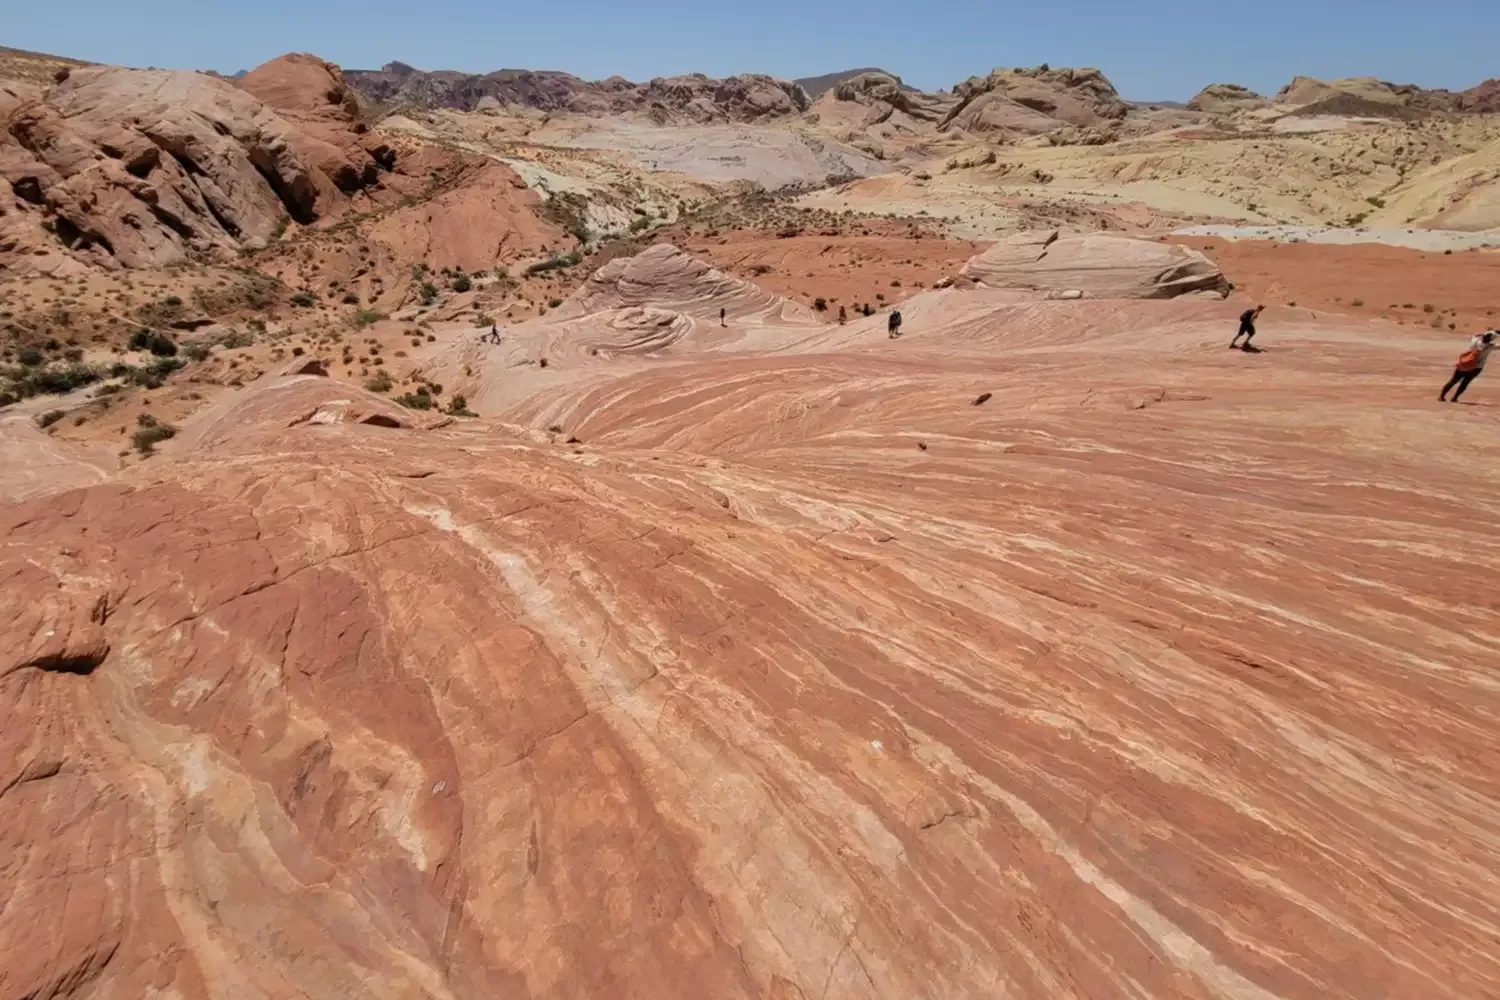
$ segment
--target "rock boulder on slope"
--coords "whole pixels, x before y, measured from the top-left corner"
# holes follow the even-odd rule
[[[1085,298],[1161,299],[1192,293],[1228,294],[1228,283],[1215,264],[1200,253],[1178,245],[1097,233],[1078,236],[1062,236],[1055,230],[1020,233],[1001,240],[970,261],[961,274],[984,287],[1026,290],[1057,296],[1079,293]]]

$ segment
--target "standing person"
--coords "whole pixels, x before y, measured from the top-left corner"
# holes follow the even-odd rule
[[[727,326],[726,319],[727,313],[725,308],[721,307],[720,313],[721,327]]]
[[[1241,336],[1246,337],[1242,349],[1247,351],[1251,350],[1251,340],[1256,333],[1255,321],[1264,309],[1265,305],[1258,305],[1253,308],[1245,311],[1239,318],[1240,324],[1238,330],[1229,347],[1233,349],[1237,346],[1237,342]]]
[[[888,322],[888,331],[889,337],[893,339],[900,336],[900,330],[902,323],[902,317],[899,310],[895,310],[890,315]]]
[[[1447,396],[1450,390],[1455,390],[1451,401],[1457,402],[1467,388],[1481,373],[1488,357],[1500,343],[1497,339],[1497,331],[1488,331],[1472,337],[1468,347],[1459,357],[1453,375],[1440,393],[1439,401],[1448,402]]]
[[[840,305],[838,315],[838,323],[841,325],[845,325],[847,318],[847,313],[845,305]]]

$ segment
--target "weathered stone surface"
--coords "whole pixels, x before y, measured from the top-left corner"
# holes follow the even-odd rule
[[[635,83],[616,77],[590,83],[568,73],[503,70],[481,76],[447,71],[423,72],[401,63],[391,63],[379,71],[346,70],[345,78],[371,100],[409,104],[425,108],[443,107],[475,111],[487,97],[498,104],[549,111],[570,111],[582,113],[654,113],[675,120],[695,122],[748,121],[787,116],[806,110],[812,102],[797,83],[761,74],[746,74],[717,79],[695,73]]]
[[[957,102],[942,120],[941,127],[957,126],[972,131],[1012,130],[1026,132],[1040,132],[1066,124],[1078,126],[1097,126],[1124,118],[1130,110],[1106,77],[1097,69],[1053,69],[1045,66],[1028,69],[997,69],[983,77],[973,77],[954,88]]]
[[[1187,102],[1188,109],[1205,113],[1218,114],[1228,114],[1238,111],[1251,110],[1268,106],[1269,102],[1262,96],[1238,84],[1216,83],[1207,86]]]
[[[1198,252],[1174,244],[1103,234],[1061,236],[1055,229],[1017,234],[999,241],[965,265],[962,275],[987,287],[1055,293],[1077,292],[1083,298],[1169,298],[1193,292],[1227,293],[1229,284],[1214,264]]]
[[[72,254],[92,263],[137,267],[165,265],[183,260],[191,252],[229,252],[243,244],[264,241],[287,216],[310,222],[318,213],[319,183],[329,183],[296,150],[293,129],[262,103],[225,81],[201,74],[86,66],[75,70],[41,99],[15,103],[0,135],[0,174],[18,196],[18,212],[10,220],[15,230],[40,230],[45,222]]]
[[[1492,427],[1463,408],[1411,402],[1413,361],[1452,361],[1390,330],[1267,314],[1261,333],[1295,345],[1272,366],[1222,347],[1239,305],[1201,301],[1013,302],[995,290],[929,292],[903,303],[906,336],[887,341],[882,316],[811,328],[750,307],[733,286],[670,311],[704,326],[724,307],[743,338],[664,356],[557,354],[545,377],[498,351],[475,364],[524,395],[486,418],[432,429],[380,427],[316,414],[376,412],[390,404],[324,377],[269,378],[244,389],[130,472],[0,506],[0,979],[7,995],[380,998],[504,996],[1098,998],[1289,1000],[1483,996],[1497,977],[1495,831],[1500,825],[1493,718],[1500,523],[1487,504],[1500,464]],[[600,306],[508,329],[506,350],[531,351],[561,330],[604,337],[623,300],[595,290]],[[616,289],[708,289],[667,247],[600,280]],[[17,457],[0,433],[0,469]]]

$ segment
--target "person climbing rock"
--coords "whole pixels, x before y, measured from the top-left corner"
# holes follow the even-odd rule
[[[902,323],[902,316],[899,310],[894,310],[890,315],[888,321],[888,336],[893,339],[900,336],[900,330]]]
[[[1488,357],[1500,343],[1500,334],[1492,330],[1472,337],[1467,348],[1459,357],[1452,376],[1440,393],[1439,400],[1443,402],[1449,402],[1448,393],[1453,390],[1452,402],[1457,402],[1466,389],[1481,373]]]
[[[1251,341],[1256,332],[1255,321],[1264,309],[1264,305],[1258,305],[1241,314],[1239,318],[1239,328],[1229,347],[1232,349],[1236,347],[1240,337],[1244,335],[1245,341],[1241,349],[1247,351],[1252,350]]]

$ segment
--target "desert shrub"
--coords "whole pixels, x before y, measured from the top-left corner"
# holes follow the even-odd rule
[[[1365,305],[1364,300],[1358,298],[1351,300],[1351,306],[1356,307],[1361,307]]]
[[[124,374],[131,382],[144,388],[151,389],[159,388],[170,374],[184,367],[185,362],[177,358],[159,358],[148,365],[137,368],[126,366],[127,370]]]
[[[459,274],[451,281],[450,286],[453,291],[459,293],[469,292],[473,286],[470,278],[465,274]]]
[[[144,413],[139,420],[140,424],[132,436],[132,445],[142,456],[151,454],[158,443],[173,438],[178,431],[172,425],[158,422]]]
[[[354,318],[354,323],[356,327],[363,328],[387,318],[384,314],[371,310],[361,309],[355,311]]]
[[[353,292],[347,292],[342,298],[342,303],[353,305],[358,304],[360,300],[358,295]]]
[[[449,404],[445,411],[449,414],[456,416],[476,416],[478,415],[468,409],[466,398],[463,394],[455,394],[450,400]]]
[[[301,308],[310,308],[316,304],[316,299],[314,295],[308,292],[299,292],[291,297],[290,301],[292,305]]]
[[[188,360],[195,362],[200,362],[206,359],[210,353],[210,345],[200,342],[192,342],[184,346],[183,351]]]
[[[813,305],[815,309],[820,312],[825,311],[828,306],[826,299],[822,297],[818,297],[814,301]]]
[[[37,423],[39,427],[44,428],[48,427],[64,418],[66,415],[65,411],[58,409],[54,409],[41,414],[37,419]]]
[[[508,267],[502,265],[494,268],[494,273],[497,278],[503,280],[509,279],[510,275]]]
[[[563,304],[563,299],[555,297],[548,300],[547,305],[549,309],[555,309]]]
[[[82,364],[72,364],[64,366],[39,368],[23,370],[18,374],[13,374],[7,391],[18,398],[27,398],[42,394],[64,394],[98,381],[102,376],[98,369]]]
[[[379,393],[389,392],[394,386],[394,382],[388,372],[381,370],[365,381],[364,386],[368,391]]]
[[[394,398],[397,403],[408,408],[418,410],[431,410],[433,403],[431,396],[427,393],[426,388],[422,387],[415,392],[410,392]]]
[[[163,304],[170,309],[176,309],[181,307],[183,303],[182,299],[175,295],[169,295],[163,300]]]
[[[555,256],[545,261],[534,263],[527,268],[525,274],[531,276],[577,265],[582,259],[582,255],[575,250],[568,253]]]
[[[423,306],[430,306],[436,299],[438,295],[438,288],[429,282],[423,282],[419,289],[419,295],[420,301]]]
[[[41,351],[33,347],[26,347],[19,350],[17,358],[20,364],[27,367],[35,367],[41,365],[44,359]]]
[[[178,353],[178,346],[169,336],[157,333],[151,337],[147,348],[153,356],[164,358],[173,357]]]
[[[637,233],[643,231],[651,225],[651,219],[648,217],[639,217],[632,220],[629,226],[630,233]]]
[[[251,346],[255,340],[254,335],[248,332],[240,331],[233,331],[221,341],[221,345],[227,349],[236,349]]]

